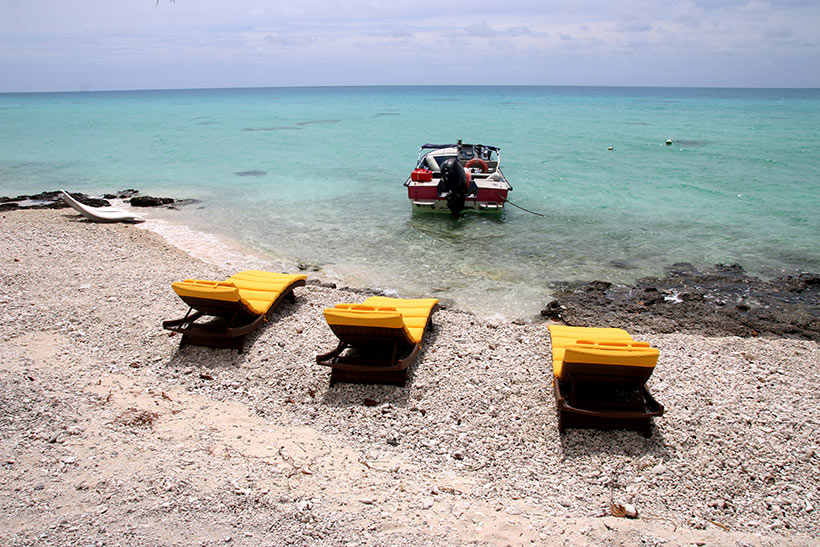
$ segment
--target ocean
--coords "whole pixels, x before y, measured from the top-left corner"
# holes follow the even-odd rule
[[[148,195],[200,200],[178,210],[148,210],[149,228],[205,241],[218,262],[221,245],[307,267],[350,286],[381,288],[405,296],[438,296],[484,316],[524,319],[537,314],[549,300],[556,282],[599,279],[626,283],[647,275],[660,275],[674,262],[689,262],[699,267],[736,263],[761,278],[799,271],[820,271],[820,89],[611,88],[587,87],[419,87],[344,87],[0,94],[0,195],[14,196],[61,188],[94,195],[133,187]],[[513,186],[510,201],[543,217],[509,205],[500,216],[412,213],[403,183],[414,166],[421,143],[457,141],[500,146],[502,169]]]

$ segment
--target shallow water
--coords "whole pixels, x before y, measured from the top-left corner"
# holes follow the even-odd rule
[[[257,253],[320,267],[350,284],[394,289],[406,295],[439,295],[479,313],[519,317],[535,314],[547,302],[552,282],[571,279],[629,281],[684,260],[703,267],[716,263],[739,263],[752,273],[768,276],[784,270],[820,270],[820,153],[820,90],[772,90],[532,87],[370,87],[366,88],[303,88],[0,95],[0,195],[13,195],[60,188],[93,194],[134,187],[147,194],[202,200],[180,211],[152,214],[205,233],[227,236]],[[544,217],[511,207],[499,216],[412,214],[402,183],[414,165],[419,145],[425,142],[452,142],[457,139],[501,146],[502,168],[514,187],[510,199]]]

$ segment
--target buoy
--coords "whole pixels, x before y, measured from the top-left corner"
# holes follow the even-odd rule
[[[613,151],[615,149],[611,146],[609,147],[608,148],[609,151]]]
[[[671,145],[673,141],[671,139],[667,139],[665,142],[665,143],[667,146]]]

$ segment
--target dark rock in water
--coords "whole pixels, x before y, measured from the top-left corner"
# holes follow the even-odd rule
[[[557,300],[553,300],[547,304],[546,308],[540,312],[543,317],[553,320],[557,321],[563,319],[562,312],[562,307]]]
[[[675,276],[691,274],[697,272],[697,268],[691,264],[687,263],[674,263],[667,270],[670,276]]]
[[[780,277],[768,281],[747,275],[739,265],[718,265],[710,270],[700,270],[689,264],[674,264],[664,278],[644,278],[629,286],[599,281],[560,284],[552,295],[556,298],[541,312],[543,316],[577,326],[613,326],[639,331],[697,333],[706,335],[773,336],[820,340],[820,275],[809,273]]]
[[[321,269],[322,269],[320,265],[313,264],[299,263],[297,266],[299,270],[304,271],[309,270],[315,272],[321,271]]]
[[[243,177],[248,176],[253,176],[258,177],[263,176],[267,174],[267,171],[257,170],[250,170],[248,171],[242,171],[233,173],[235,174],[235,175]]]
[[[10,202],[1,202],[0,200],[0,211],[16,209],[19,207],[17,203],[9,201]]]
[[[170,204],[174,203],[174,198],[164,198],[149,196],[135,196],[130,199],[130,203],[132,206],[143,207],[156,207]]]
[[[140,192],[135,189],[128,189],[119,191],[114,194],[104,194],[104,199],[128,199],[134,196]]]
[[[182,206],[186,206],[201,203],[201,200],[188,198],[189,199],[179,199],[173,200],[173,203],[166,208],[173,209],[177,209]]]
[[[610,261],[610,263],[614,268],[626,270],[633,269],[635,266],[628,261],[620,259]]]
[[[596,281],[591,282],[587,284],[585,290],[589,292],[599,292],[601,293],[607,291],[612,285],[612,283],[603,281]]]

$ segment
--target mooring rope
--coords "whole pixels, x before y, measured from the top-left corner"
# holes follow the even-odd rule
[[[508,203],[524,211],[537,216],[543,217],[546,215],[530,210],[518,205],[507,198],[502,198],[501,194],[498,194],[498,197],[502,199],[500,200],[503,202]]]

